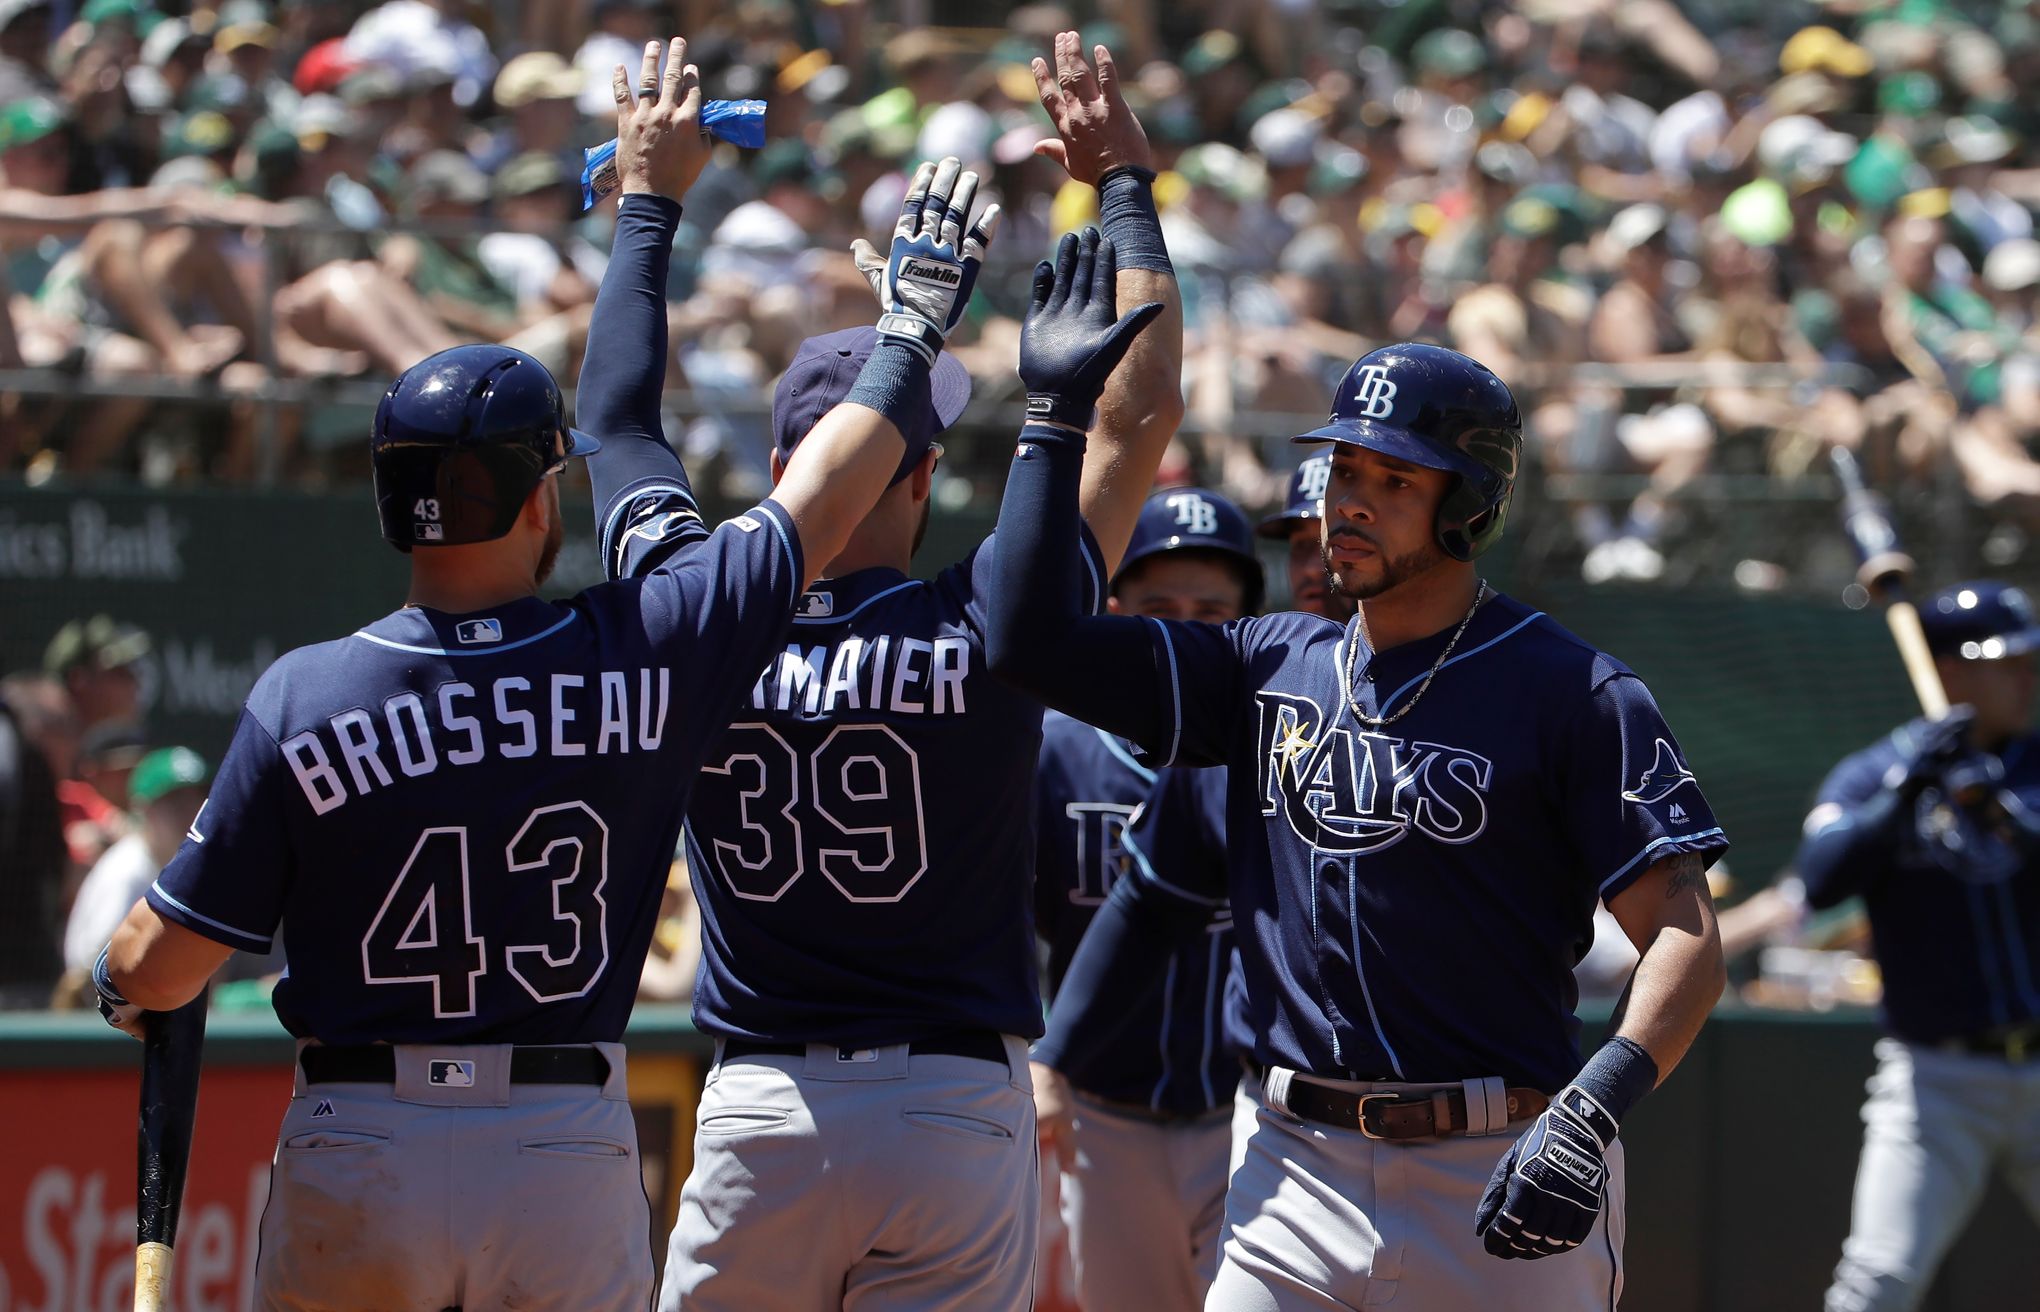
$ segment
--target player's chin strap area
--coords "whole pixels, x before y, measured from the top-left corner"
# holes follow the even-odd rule
[[[1401,1142],[1456,1136],[1472,1137],[1504,1133],[1514,1124],[1537,1116],[1549,1105],[1549,1097],[1534,1088],[1506,1086],[1500,1076],[1468,1079],[1456,1084],[1366,1084],[1329,1080],[1283,1067],[1256,1067],[1269,1107],[1290,1118],[1358,1131],[1370,1139]]]

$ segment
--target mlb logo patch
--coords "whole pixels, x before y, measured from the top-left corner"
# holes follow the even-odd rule
[[[742,515],[727,521],[746,533],[754,533],[761,530],[762,524],[755,518],[749,515]]]
[[[416,539],[420,541],[442,541],[444,536],[443,526],[436,523],[421,523],[414,526]]]
[[[797,608],[797,616],[803,618],[823,618],[833,615],[833,598],[830,594],[819,592],[803,593]]]
[[[475,1081],[475,1066],[473,1060],[433,1059],[428,1063],[428,1083],[433,1086],[456,1088],[473,1088]]]
[[[464,621],[458,624],[455,631],[457,641],[463,644],[474,645],[496,643],[502,640],[501,622],[491,618]]]

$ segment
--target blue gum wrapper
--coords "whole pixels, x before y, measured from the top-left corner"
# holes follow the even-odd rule
[[[764,146],[766,102],[758,99],[728,100],[708,100],[701,106],[700,121],[705,133],[743,148],[756,149]],[[581,183],[584,211],[620,188],[620,180],[615,160],[619,141],[613,140],[585,150]]]

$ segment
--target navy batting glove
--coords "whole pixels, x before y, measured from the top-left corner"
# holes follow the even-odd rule
[[[90,974],[97,996],[98,1009],[108,1024],[137,1039],[143,1038],[142,1019],[144,1009],[127,1001],[117,990],[110,977],[108,961],[108,948],[102,948]]]
[[[1111,242],[1102,240],[1096,228],[1086,228],[1081,236],[1066,234],[1061,240],[1054,265],[1044,262],[1036,267],[1030,307],[1021,336],[1019,373],[1027,394],[1028,417],[1087,430],[1104,386],[1140,331],[1164,309],[1158,301],[1145,304],[1118,318],[1116,307],[1116,253]]]
[[[932,365],[948,336],[962,317],[1000,217],[999,205],[989,204],[973,216],[980,184],[977,173],[961,169],[959,159],[949,156],[939,163],[923,163],[917,171],[896,224],[890,250],[885,257],[861,237],[852,244],[853,259],[879,299],[882,313],[877,326],[880,337],[902,340]]]
[[[1896,789],[1905,800],[1915,799],[1930,784],[1938,782],[1942,772],[1948,765],[1969,752],[1968,734],[1975,718],[1974,708],[1958,704],[1941,716],[1910,732],[1909,750],[1903,753],[1887,779],[1887,786]]]
[[[1585,1241],[1601,1211],[1606,1176],[1605,1151],[1614,1141],[1616,1122],[1585,1090],[1570,1084],[1518,1140],[1492,1174],[1476,1215],[1476,1230],[1489,1254],[1506,1259],[1534,1259],[1568,1251]]]

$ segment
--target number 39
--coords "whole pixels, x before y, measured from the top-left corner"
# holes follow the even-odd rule
[[[722,776],[736,793],[732,806],[738,826],[730,838],[696,831],[727,885],[740,899],[776,902],[804,875],[811,860],[848,902],[899,902],[927,869],[925,826],[917,755],[888,725],[838,725],[806,760],[769,724],[734,725],[725,737],[723,759],[704,766],[703,776]],[[697,791],[697,806],[716,802]]]

